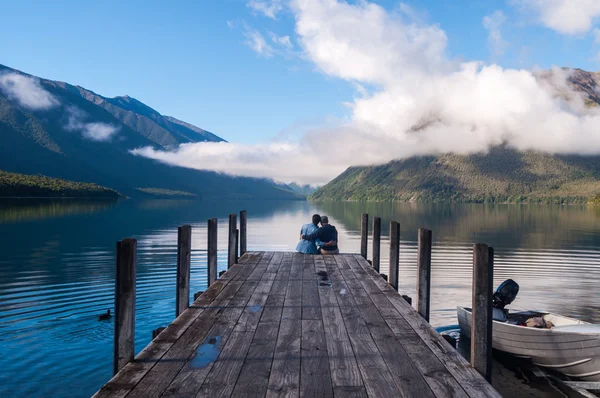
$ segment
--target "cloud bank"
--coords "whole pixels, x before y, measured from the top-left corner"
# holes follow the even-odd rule
[[[600,16],[600,1],[596,0],[512,0],[512,3],[522,6],[525,11],[534,13],[543,25],[556,31],[563,34],[573,35],[582,34],[590,31],[593,26],[594,21]]]
[[[102,142],[110,141],[119,130],[119,127],[111,124],[96,122],[83,122],[87,115],[85,112],[74,106],[67,107],[68,121],[65,128],[70,131],[76,131],[81,133],[83,138],[93,141]]]
[[[12,72],[0,74],[0,90],[9,98],[16,101],[23,107],[33,110],[44,110],[52,108],[59,105],[59,101],[50,93],[41,86],[39,79],[17,73]]]
[[[187,167],[219,171],[237,175],[274,178],[283,182],[325,183],[351,165],[379,164],[416,155],[448,153],[466,154],[485,151],[492,146],[503,144],[521,150],[535,150],[553,153],[600,154],[600,112],[586,107],[580,94],[571,91],[567,84],[568,72],[556,68],[542,78],[541,73],[524,70],[507,69],[475,60],[466,62],[453,59],[446,55],[447,35],[437,24],[423,24],[406,5],[391,12],[375,4],[363,0],[352,4],[337,0],[293,0],[290,5],[296,21],[296,38],[306,58],[322,73],[363,88],[349,104],[349,117],[333,126],[316,129],[292,142],[275,142],[250,146],[231,144],[186,144],[173,151],[156,151],[150,148],[137,149],[136,154]],[[493,34],[501,25],[503,16],[493,15],[484,23],[491,33],[493,42],[502,37]]]

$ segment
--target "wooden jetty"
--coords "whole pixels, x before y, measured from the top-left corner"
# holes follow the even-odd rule
[[[393,397],[500,397],[493,387],[432,328],[424,316],[428,317],[429,286],[419,297],[418,306],[426,313],[421,315],[365,260],[366,254],[310,255],[288,252],[245,252],[246,225],[242,225],[243,252],[239,260],[229,247],[230,265],[226,273],[216,280],[163,331],[157,331],[154,340],[132,360],[123,365],[116,365],[120,370],[94,397]],[[419,274],[429,279],[430,249],[419,256],[428,273]],[[182,234],[183,244],[188,245],[188,232]],[[431,235],[425,233],[423,241],[431,243]],[[237,240],[229,227],[230,242]],[[178,286],[186,286],[185,282],[178,276]],[[397,246],[392,242],[392,253],[397,253]],[[115,354],[115,364],[124,357]],[[123,329],[123,325],[116,325],[116,331]],[[186,250],[183,262],[189,261]],[[394,234],[400,230],[394,223]],[[397,271],[393,279],[397,284]]]

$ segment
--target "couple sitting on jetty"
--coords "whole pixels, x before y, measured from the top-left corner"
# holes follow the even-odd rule
[[[301,230],[300,241],[297,246],[296,250],[301,253],[310,254],[338,254],[339,250],[337,245],[338,235],[336,228],[330,224],[327,216],[321,216],[318,214],[312,215],[312,223],[303,225]],[[317,227],[319,223],[321,223],[321,228]]]

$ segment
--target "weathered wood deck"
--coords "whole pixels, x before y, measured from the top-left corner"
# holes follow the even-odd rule
[[[253,397],[296,396],[385,397],[495,397],[500,396],[401,296],[358,255],[324,256],[277,252],[254,252],[246,254],[219,279],[137,356],[98,392],[94,397],[149,397],[168,396]]]

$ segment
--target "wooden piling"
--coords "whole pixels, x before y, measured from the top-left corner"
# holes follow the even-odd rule
[[[241,212],[240,210],[240,236],[239,234],[240,239],[239,244],[240,250],[239,255],[242,256],[247,252],[247,212],[246,210],[242,210]]]
[[[427,322],[429,322],[430,314],[430,290],[431,268],[432,233],[432,231],[422,228],[418,230],[418,247],[417,270],[417,283],[416,306],[419,313]]]
[[[125,239],[117,243],[116,266],[115,289],[114,350],[113,373],[115,374],[125,366],[126,364],[134,359],[135,313],[136,289],[136,261],[137,241],[134,239]]]
[[[189,307],[190,285],[190,273],[191,251],[191,225],[185,225],[178,228],[177,270],[177,281],[176,304],[176,317],[178,317],[183,311]]]
[[[235,244],[235,264],[237,264],[239,259],[240,241],[240,230],[238,229],[236,229]]]
[[[361,217],[361,246],[360,252],[361,256],[365,259],[367,258],[368,232],[368,214],[364,213],[363,213]]]
[[[493,289],[493,249],[484,244],[475,244],[473,251],[472,313],[471,342],[471,365],[491,384],[492,366],[492,313],[493,309],[492,305]]]
[[[158,328],[153,330],[152,333],[152,340],[153,340],[161,333],[167,328],[165,327],[160,327]]]
[[[208,271],[207,275],[208,279],[208,286],[212,285],[216,281],[217,277],[217,258],[218,254],[217,249],[218,225],[218,221],[217,218],[213,218],[208,220],[208,231],[207,254],[207,261]]]
[[[399,262],[400,240],[400,224],[395,221],[391,221],[390,226],[390,244],[389,267],[389,271],[388,280],[390,285],[397,291],[399,287]]]
[[[372,265],[375,270],[379,273],[380,269],[380,248],[381,226],[381,217],[373,217],[373,234],[372,261]]]
[[[237,221],[236,214],[229,214],[229,221],[228,244],[228,268],[236,263],[236,237]]]
[[[199,291],[195,293],[194,294],[194,301],[198,299],[198,297],[199,297],[205,292],[203,291]]]

